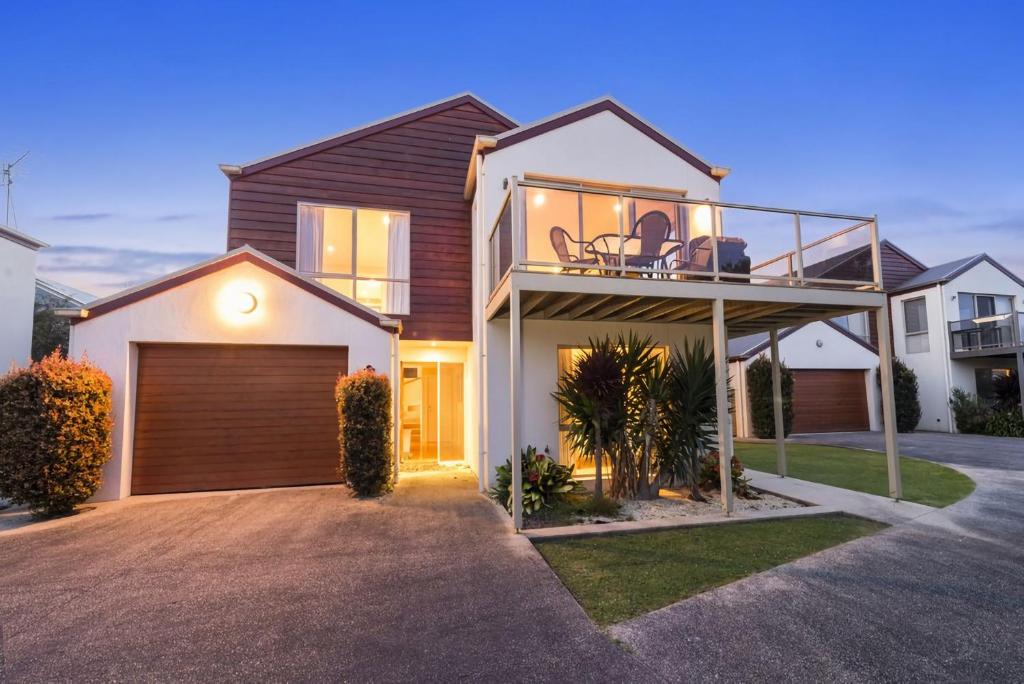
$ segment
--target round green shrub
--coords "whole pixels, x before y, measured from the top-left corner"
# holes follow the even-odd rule
[[[391,386],[387,376],[376,373],[373,368],[369,367],[338,379],[335,394],[339,420],[340,474],[354,492],[361,496],[378,496],[390,490],[392,477],[391,404]]]
[[[892,363],[895,406],[897,431],[901,433],[914,432],[921,418],[921,409],[918,395],[919,391],[916,373],[897,358],[893,358]],[[879,388],[881,383],[881,373],[879,368],[876,377]]]
[[[746,371],[747,383],[750,401],[752,430],[757,437],[763,439],[774,439],[775,433],[774,402],[773,398],[771,361],[763,354],[752,361]],[[793,406],[793,374],[785,364],[780,362],[783,405],[783,413],[784,437],[791,433],[794,413]]]
[[[1024,416],[1018,408],[1015,408],[1007,410],[993,412],[985,424],[984,434],[994,436],[1024,438]]]
[[[104,372],[87,361],[78,361],[62,358],[57,351],[24,369],[16,369],[0,379],[0,495],[15,504],[26,504],[36,515],[53,516],[69,514],[97,491],[101,482],[102,468],[111,456],[112,400],[111,380]]]

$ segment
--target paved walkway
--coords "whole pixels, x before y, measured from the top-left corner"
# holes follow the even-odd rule
[[[743,472],[750,480],[751,486],[764,491],[804,502],[837,510],[890,524],[898,524],[918,519],[935,511],[933,507],[905,501],[895,501],[886,497],[855,491],[789,477],[781,478],[774,474],[748,469]]]
[[[901,435],[902,453],[956,465],[979,483],[974,495],[916,521],[842,545],[613,627],[611,632],[669,681],[699,681],[718,679],[741,681],[871,682],[876,681],[1021,681],[1024,664],[1024,440],[944,435]],[[882,450],[881,434],[816,435],[799,439]]]
[[[480,495],[466,475],[406,476],[395,494],[381,501],[355,501],[341,488],[285,490],[140,503],[47,529],[0,537],[0,624],[6,681],[271,680],[393,681],[646,679],[652,676],[638,660],[625,653],[593,625],[525,538],[511,535],[500,511]]]

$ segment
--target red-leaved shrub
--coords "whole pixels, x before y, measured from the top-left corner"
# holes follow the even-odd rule
[[[391,386],[387,376],[375,372],[371,366],[349,375],[339,377],[335,393],[338,411],[340,457],[339,472],[354,492],[362,496],[379,496],[390,489],[392,473],[391,406]]]
[[[64,358],[56,351],[26,368],[13,370],[0,379],[0,495],[16,504],[27,504],[34,513],[45,516],[67,515],[97,491],[101,480],[102,468],[111,455],[112,405],[110,379],[104,372],[86,360],[78,361]]]

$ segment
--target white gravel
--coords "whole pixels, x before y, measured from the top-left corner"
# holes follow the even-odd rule
[[[719,491],[703,492],[707,502],[692,501],[679,490],[662,489],[659,498],[654,500],[623,501],[618,518],[595,518],[579,522],[607,522],[619,520],[652,520],[683,516],[690,517],[698,517],[722,514]],[[760,511],[802,507],[803,504],[769,494],[760,494],[758,499],[747,499],[736,497],[734,501],[734,510],[739,511]]]

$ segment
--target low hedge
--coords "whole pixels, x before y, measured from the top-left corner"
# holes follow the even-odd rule
[[[56,351],[26,368],[13,370],[0,380],[0,495],[15,504],[26,504],[36,515],[53,516],[68,514],[97,491],[101,482],[102,468],[111,456],[112,406],[112,388],[110,379],[104,372],[89,362],[62,358]]]
[[[360,496],[378,496],[390,490],[392,477],[391,404],[391,386],[387,376],[375,372],[373,368],[369,367],[338,379],[335,394],[339,420],[340,474],[352,490]]]
[[[775,438],[775,424],[772,379],[772,363],[763,353],[752,361],[746,371],[746,376],[750,402],[752,429],[757,438],[770,439]],[[783,406],[783,421],[784,437],[791,433],[794,415],[793,398],[794,382],[792,372],[784,363],[780,362]]]

